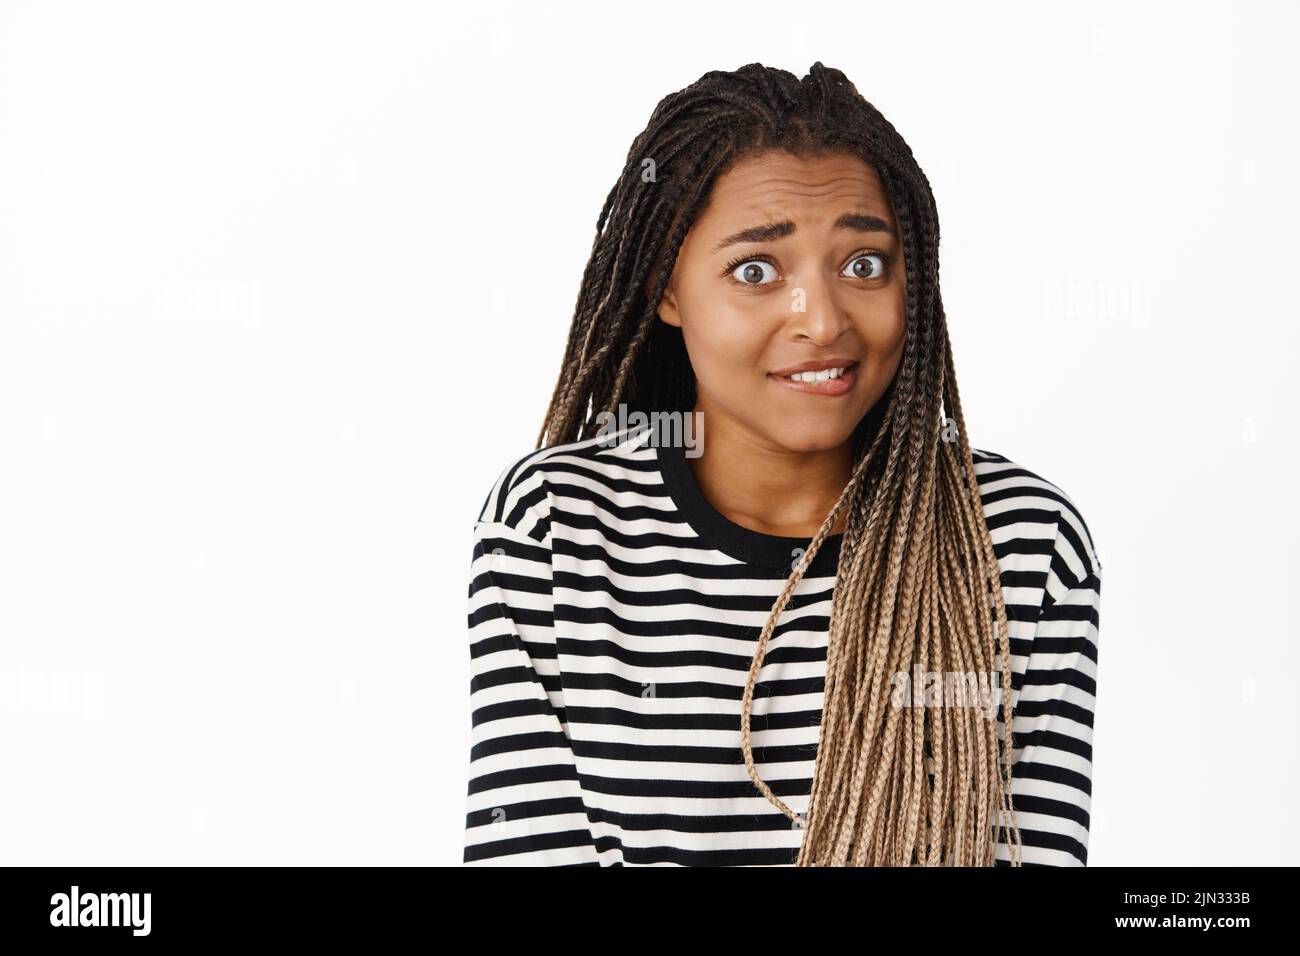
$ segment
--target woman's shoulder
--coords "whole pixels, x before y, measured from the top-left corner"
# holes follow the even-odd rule
[[[1100,576],[1101,566],[1094,540],[1081,510],[1072,497],[1059,485],[1020,463],[994,451],[972,448],[972,456],[981,495],[986,511],[996,505],[1000,511],[1012,510],[1055,514],[1058,528],[1057,549],[1086,575]]]
[[[606,486],[612,492],[630,471],[643,472],[655,468],[654,449],[648,444],[645,432],[629,430],[601,434],[591,438],[555,444],[532,450],[507,462],[491,486],[477,517],[477,522],[501,524],[541,541],[549,530],[553,492],[558,484],[589,487],[593,484]]]

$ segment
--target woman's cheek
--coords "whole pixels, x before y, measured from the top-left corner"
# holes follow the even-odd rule
[[[888,356],[896,352],[901,353],[904,342],[906,325],[901,303],[899,308],[883,311],[877,311],[867,315],[863,321],[857,323],[857,328],[869,354]]]
[[[714,324],[717,332],[716,346],[732,364],[743,367],[748,371],[754,371],[763,355],[775,328],[779,326],[779,321],[774,322],[772,318],[755,309],[730,308],[721,310],[717,314],[718,321]]]
[[[767,339],[759,322],[752,316],[732,310],[721,309],[713,312],[708,321],[687,329],[686,344],[698,376],[704,379],[706,386],[711,380],[716,385],[726,381],[738,383],[763,370],[759,367]]]

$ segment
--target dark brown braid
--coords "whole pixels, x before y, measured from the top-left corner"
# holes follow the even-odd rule
[[[773,149],[807,157],[835,151],[860,157],[876,170],[895,211],[905,249],[906,341],[896,378],[855,434],[856,463],[852,478],[790,577],[759,636],[741,706],[742,754],[753,783],[770,801],[805,829],[797,865],[993,865],[998,839],[1006,840],[1011,865],[1020,865],[1021,842],[1011,805],[1011,676],[1008,628],[999,570],[983,511],[959,399],[938,277],[939,226],[931,187],[903,138],[841,72],[817,62],[801,81],[789,72],[752,63],[732,72],[714,71],[661,100],[629,151],[623,172],[601,210],[560,373],[537,446],[593,437],[601,411],[691,411],[696,384],[679,329],[657,320],[657,310],[684,239],[706,204],[716,179],[739,160]],[[768,640],[812,559],[842,515],[846,523],[830,617],[823,715],[808,810],[801,818],[757,774],[750,738],[750,710]],[[1000,669],[1001,701],[996,721],[975,707],[898,707],[890,704],[893,675],[933,672],[989,674]]]

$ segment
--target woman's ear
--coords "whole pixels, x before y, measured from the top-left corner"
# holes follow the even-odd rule
[[[682,324],[680,312],[676,299],[671,277],[670,281],[661,299],[657,312],[661,321],[668,325],[680,328]]]

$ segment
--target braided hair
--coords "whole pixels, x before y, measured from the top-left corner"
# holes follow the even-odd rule
[[[875,169],[895,211],[905,251],[906,342],[895,378],[855,432],[853,475],[790,575],[760,634],[744,691],[741,720],[743,758],[754,786],[805,832],[796,863],[802,866],[938,865],[993,866],[999,837],[1008,844],[1011,865],[1020,865],[1021,841],[1011,802],[1012,696],[1008,626],[997,561],[984,516],[961,407],[938,280],[939,228],[932,189],[904,139],[840,71],[816,62],[804,78],[754,62],[731,72],[713,71],[659,102],[601,210],[559,376],[537,442],[538,447],[593,437],[602,411],[691,411],[695,402],[695,381],[680,329],[658,320],[657,311],[685,237],[706,205],[716,179],[740,160],[775,149],[803,157],[835,152],[857,156]],[[775,625],[821,545],[843,519],[844,531],[830,618],[823,711],[808,811],[800,816],[773,792],[755,768],[750,737],[750,715],[755,683]],[[1001,698],[996,722],[972,708],[889,707],[892,676],[906,672],[988,674],[1001,671]]]

